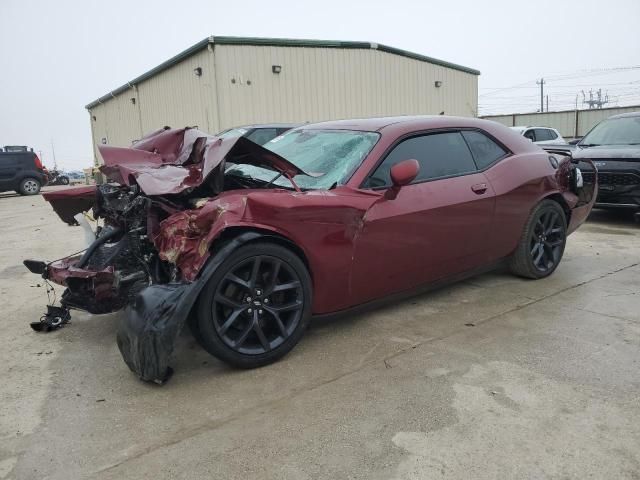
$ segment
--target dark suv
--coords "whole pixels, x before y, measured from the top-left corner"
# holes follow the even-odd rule
[[[613,208],[624,208],[636,210],[640,210],[640,111],[613,116],[599,123],[577,143],[577,147],[572,152],[574,158],[578,160],[588,159],[593,161],[598,170],[599,188],[596,207]],[[588,183],[593,181],[593,174],[587,171],[583,173],[584,181]]]
[[[9,191],[13,190],[23,195],[34,195],[39,193],[41,187],[47,184],[48,178],[45,170],[39,158],[32,150],[28,150],[27,147],[8,147],[0,148],[0,192]]]

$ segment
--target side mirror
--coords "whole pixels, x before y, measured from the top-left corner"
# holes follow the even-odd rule
[[[409,159],[398,163],[391,167],[390,174],[393,186],[387,190],[385,195],[387,199],[391,200],[395,199],[401,187],[410,184],[415,179],[419,172],[420,167],[418,161],[414,159]]]
[[[408,159],[394,165],[390,170],[390,176],[394,187],[397,188],[407,185],[415,179],[419,172],[420,167],[418,161],[414,159]]]

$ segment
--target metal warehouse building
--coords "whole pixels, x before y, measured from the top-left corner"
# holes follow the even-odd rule
[[[478,99],[477,70],[380,44],[364,42],[222,37],[207,38],[158,66],[87,105],[90,117],[94,147],[98,143],[126,146],[146,133],[167,125],[179,127],[192,126],[214,133],[230,127],[256,123],[289,122],[306,122],[355,117],[407,114],[438,114],[476,116]]]

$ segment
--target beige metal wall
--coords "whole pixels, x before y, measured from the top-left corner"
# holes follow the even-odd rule
[[[221,128],[260,122],[311,122],[332,119],[403,114],[437,114],[443,111],[449,115],[475,116],[477,108],[477,76],[472,74],[380,51],[367,49],[307,48],[233,45],[215,45],[215,55]],[[272,74],[272,65],[281,65],[281,74]],[[433,86],[436,80],[443,81],[440,89]]]
[[[165,126],[197,126],[206,131],[214,133],[229,127],[255,123],[282,122],[309,122],[345,118],[404,114],[437,114],[444,111],[448,115],[475,116],[477,112],[477,75],[377,50],[312,47],[282,47],[235,45],[210,45],[199,52],[90,109],[94,146],[105,139],[108,145],[127,146],[144,134]],[[281,65],[281,74],[272,73],[272,65]],[[203,74],[197,77],[193,70],[199,66]],[[435,80],[443,82],[441,87],[435,88]]]
[[[97,161],[103,162],[94,146],[106,140],[107,144],[117,146],[127,146],[147,133],[165,126],[197,126],[206,131],[215,132],[219,130],[215,89],[215,78],[213,50],[206,48],[201,51],[139,84],[90,109],[94,154]],[[202,70],[202,76],[195,75],[193,70],[199,66]]]
[[[211,49],[206,48],[201,51],[164,71],[142,82],[138,87],[142,125],[142,129],[144,133],[160,128],[166,125],[174,127],[197,126],[204,131],[215,132],[219,129],[215,88],[214,56]],[[194,68],[202,68],[202,76],[194,75]]]
[[[555,128],[566,138],[571,138],[584,136],[591,128],[601,121],[613,115],[636,111],[640,111],[640,106],[630,106],[628,107],[621,107],[585,110],[575,110],[552,112],[487,116],[481,117],[488,120],[492,120],[507,126],[545,126]]]
[[[135,91],[132,89],[129,91],[114,97],[110,100],[96,106],[90,110],[94,149],[96,144],[105,143],[112,145],[130,145],[132,140],[140,137],[140,130],[139,117],[137,105],[131,103],[130,98],[135,97]]]

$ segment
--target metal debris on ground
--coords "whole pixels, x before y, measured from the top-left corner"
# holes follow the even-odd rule
[[[69,309],[62,307],[58,307],[51,305],[47,305],[47,312],[41,317],[39,321],[30,323],[31,328],[36,331],[44,332],[48,332],[62,327],[70,321],[70,314]]]

